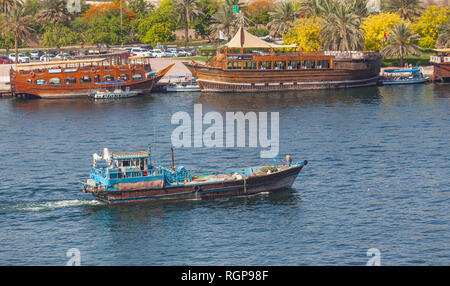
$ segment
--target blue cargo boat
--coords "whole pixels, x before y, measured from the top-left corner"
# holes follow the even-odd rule
[[[417,67],[412,67],[408,69],[389,69],[384,71],[381,81],[382,85],[390,85],[409,84],[413,84],[424,83],[429,79],[424,76],[420,69],[416,66]]]
[[[308,162],[291,163],[290,157],[287,157],[288,164],[280,167],[275,159],[273,166],[248,167],[194,176],[189,170],[182,166],[175,168],[172,148],[172,167],[168,168],[152,165],[150,147],[147,151],[127,152],[110,152],[105,148],[102,155],[93,154],[93,166],[90,170],[90,177],[84,182],[80,183],[83,192],[92,193],[98,200],[110,203],[116,203],[182,199],[204,199],[236,195],[248,195],[291,187],[298,174]]]

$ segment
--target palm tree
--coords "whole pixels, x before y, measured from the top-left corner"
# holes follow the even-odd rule
[[[450,48],[450,22],[443,23],[445,24],[440,25],[439,34],[437,41],[437,47],[442,48]]]
[[[14,35],[15,47],[15,62],[19,61],[18,60],[18,42],[19,38],[24,38],[29,37],[32,29],[28,25],[29,20],[31,19],[30,16],[25,15],[24,10],[24,6],[18,2],[16,3],[10,6],[7,14],[5,14],[2,20],[2,33],[5,34],[10,32]]]
[[[212,23],[213,21],[212,30],[216,33],[222,31],[229,40],[232,35],[239,28],[240,24],[239,17],[234,13],[231,5],[222,4],[218,8],[217,12],[212,16]]]
[[[387,11],[388,12],[395,12],[397,13],[403,18],[411,21],[412,20],[416,17],[420,15],[420,14],[423,9],[423,7],[420,1],[421,0],[388,0],[383,6],[383,10]]]
[[[336,3],[334,0],[302,0],[300,3],[300,10],[303,14],[304,13],[310,17],[314,17],[318,16],[327,15],[331,13],[335,9]]]
[[[348,8],[360,17],[367,17],[369,14],[369,12],[367,8],[368,0],[347,0],[344,4],[350,7]]]
[[[198,0],[175,0],[174,4],[179,14],[179,21],[183,23],[185,30],[185,41],[189,43],[189,33],[188,35],[190,23],[194,22],[196,17],[197,17],[203,14],[200,9],[200,4]]]
[[[410,23],[406,24],[402,22],[400,23],[396,23],[393,28],[389,32],[390,34],[387,39],[387,45],[382,48],[381,52],[384,56],[389,57],[400,57],[400,66],[403,66],[403,60],[405,56],[414,55],[419,55],[420,51],[419,46],[416,44],[419,39],[418,35],[414,33],[410,27]]]
[[[333,12],[323,17],[323,26],[319,32],[320,37],[322,40],[322,47],[325,49],[343,51],[358,50],[362,49],[364,42],[363,34],[359,27],[361,23],[361,19],[357,14],[353,13],[350,6],[336,5]]]
[[[292,25],[295,20],[299,15],[299,10],[294,9],[293,2],[280,2],[276,7],[274,11],[268,13],[272,20],[268,23],[268,27],[272,34],[276,36],[281,36],[287,32],[287,31]]]
[[[21,0],[0,0],[0,7],[1,13],[5,14],[9,12],[12,6],[16,3],[23,4],[23,1]]]
[[[67,5],[66,0],[45,0],[41,6],[46,7],[36,15],[36,19],[41,22],[54,24],[59,23],[66,23],[72,17],[67,9]]]

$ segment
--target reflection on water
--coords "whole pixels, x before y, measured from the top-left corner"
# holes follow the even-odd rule
[[[320,90],[263,94],[246,94],[156,93],[146,97],[104,102],[98,102],[87,99],[41,100],[0,99],[0,154],[2,158],[0,193],[0,265],[65,265],[67,248],[80,248],[83,265],[319,265],[327,264],[366,265],[368,248],[380,248],[383,265],[449,264],[450,250],[448,242],[450,213],[443,211],[449,208],[450,191],[448,185],[450,127],[449,84],[429,84],[410,86],[390,86],[333,90]],[[291,189],[272,194],[209,200],[119,205],[108,205],[96,202],[91,195],[82,193],[78,183],[88,176],[92,155],[106,147],[114,151],[139,150],[153,143],[153,163],[169,166],[173,113],[180,111],[193,113],[194,104],[203,104],[203,111],[234,112],[280,112],[280,159],[289,152],[295,161],[309,160],[308,166],[302,170]],[[195,174],[251,165],[272,164],[272,160],[260,159],[260,148],[176,148],[175,165],[184,165]]]

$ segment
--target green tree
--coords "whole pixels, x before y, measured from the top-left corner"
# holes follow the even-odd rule
[[[211,27],[216,34],[222,31],[229,40],[231,37],[239,27],[240,23],[239,19],[237,15],[233,13],[233,9],[231,5],[221,4],[216,13],[213,15],[212,20],[213,23]]]
[[[397,13],[403,18],[407,20],[412,21],[412,20],[420,15],[423,9],[423,7],[420,1],[421,0],[388,0],[385,2],[383,2],[383,10],[387,12],[393,12]]]
[[[16,3],[19,4],[23,4],[23,0],[0,0],[0,9],[1,13],[6,14],[11,10]]]
[[[137,20],[137,30],[140,41],[150,44],[155,44],[159,42],[166,42],[175,40],[175,36],[172,32],[177,28],[175,8],[171,5],[173,4],[168,0],[163,0],[160,4],[160,6],[148,16]]]
[[[47,25],[45,33],[43,35],[43,39],[41,45],[49,47],[55,47],[60,48],[60,47],[72,45],[78,42],[79,38],[79,34],[70,28],[65,26],[61,24],[55,24],[53,25]]]
[[[196,20],[196,24],[195,24],[194,28],[197,34],[203,37],[207,37],[210,42],[211,40],[211,35],[213,31],[214,30],[210,27],[213,23],[213,16],[217,11],[217,6],[218,8],[217,2],[209,0],[203,0],[199,2],[200,6],[201,9],[203,13],[202,17],[198,17]]]
[[[145,0],[128,0],[128,7],[130,10],[136,14],[137,18],[139,18],[150,15],[150,14],[155,8],[152,4]]]
[[[67,4],[66,0],[45,0],[42,4],[43,9],[36,15],[36,19],[41,22],[54,24],[58,23],[65,24],[71,19],[71,15],[67,9]]]
[[[18,48],[19,40],[30,36],[31,31],[32,31],[28,24],[30,17],[24,14],[24,6],[20,2],[16,2],[16,3],[9,7],[9,10],[7,14],[5,14],[2,20],[2,31],[3,35],[10,33],[12,33],[14,37],[15,60],[17,63],[18,57]]]
[[[185,31],[185,41],[189,43],[189,29],[190,25],[194,22],[197,17],[203,14],[200,9],[200,5],[198,0],[174,0],[173,4],[176,9],[178,13],[178,18],[179,22],[183,24]]]
[[[281,2],[276,5],[276,9],[272,12],[268,12],[272,20],[268,23],[268,27],[271,33],[275,36],[281,36],[286,33],[289,28],[291,28],[294,22],[298,18],[300,11],[295,9],[292,2]]]
[[[382,48],[381,53],[386,57],[399,57],[400,61],[400,66],[404,66],[404,57],[411,55],[420,55],[420,50],[417,44],[419,37],[418,35],[414,33],[411,27],[411,24],[402,23],[404,22],[395,24],[388,37],[387,41],[387,45]]]
[[[319,33],[322,40],[322,48],[330,50],[346,51],[355,50],[361,50],[363,46],[364,42],[363,34],[359,27],[361,23],[361,18],[351,10],[351,6],[339,5],[335,7],[334,11],[323,17],[323,25]]]

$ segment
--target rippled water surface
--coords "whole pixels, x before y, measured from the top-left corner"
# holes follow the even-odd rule
[[[80,249],[81,265],[365,265],[369,258],[366,253],[370,247],[381,250],[381,265],[435,265],[450,264],[450,188],[449,184],[450,130],[449,85],[429,85],[363,88],[343,90],[251,95],[154,94],[150,97],[96,103],[86,99],[60,100],[30,100],[0,99],[0,152],[2,160],[0,172],[0,265],[65,265],[69,259],[66,255],[68,248]],[[296,162],[306,159],[310,162],[299,175],[292,188],[277,193],[203,201],[188,201],[108,206],[81,192],[78,183],[88,176],[93,152],[100,153],[104,147],[119,151],[146,149],[147,143],[154,143],[154,161],[167,167],[170,163],[170,136],[176,125],[171,125],[171,116],[178,111],[193,113],[194,104],[203,104],[203,112],[216,111],[225,116],[225,112],[278,111],[280,116],[280,158],[289,152]],[[260,148],[177,148],[175,152],[177,165],[184,165],[196,173],[251,165],[272,164],[271,160],[259,158]]]

